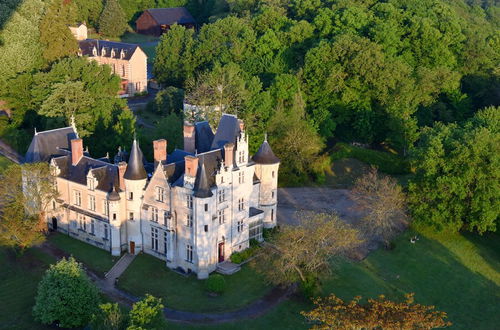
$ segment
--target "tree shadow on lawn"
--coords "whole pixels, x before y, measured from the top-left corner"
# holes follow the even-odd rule
[[[415,292],[416,302],[428,305],[435,305],[438,310],[447,312],[454,329],[495,329],[500,323],[500,287],[490,279],[477,272],[471,271],[470,267],[466,267],[456,255],[458,248],[454,253],[438,241],[421,235],[416,244],[411,244],[408,239],[418,233],[412,231],[406,231],[395,242],[396,248],[390,251],[381,249],[373,253],[363,261],[358,263],[351,263],[345,262],[340,264],[335,276],[323,282],[323,294],[334,293],[343,299],[349,300],[358,295],[368,298],[384,294],[390,299],[402,299],[405,293]],[[476,242],[480,251],[488,247],[490,243],[483,244],[481,240]],[[462,244],[466,245],[468,240],[463,237]]]

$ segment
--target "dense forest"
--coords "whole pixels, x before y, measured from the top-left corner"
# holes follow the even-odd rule
[[[499,207],[489,208],[490,214],[481,214],[481,203],[497,204],[494,197],[498,192],[498,124],[500,97],[500,5],[494,0],[167,0],[7,0],[0,3],[0,104],[11,113],[10,118],[0,115],[0,136],[22,152],[31,138],[34,126],[41,130],[56,127],[68,122],[70,114],[74,114],[85,142],[96,156],[114,152],[119,145],[127,145],[135,131],[135,119],[124,101],[115,98],[120,82],[106,69],[74,57],[77,45],[66,26],[83,20],[103,36],[118,36],[133,27],[134,21],[145,8],[186,6],[198,20],[197,30],[175,26],[160,39],[154,61],[154,76],[164,87],[151,107],[165,107],[164,115],[153,135],[138,133],[145,139],[162,136],[181,139],[182,100],[202,106],[216,106],[245,120],[249,132],[251,152],[255,152],[266,132],[275,152],[282,159],[281,176],[289,185],[321,180],[330,164],[330,154],[336,142],[356,143],[367,148],[390,151],[406,164],[394,172],[416,172],[414,181],[410,188],[412,201],[419,206],[423,195],[438,191],[436,184],[441,176],[457,178],[441,187],[444,194],[451,192],[449,186],[462,186],[448,198],[469,209],[450,214],[449,220],[459,227],[467,213],[487,220],[481,224],[469,224],[481,231],[493,229]],[[484,174],[480,177],[463,169],[464,164],[474,164]],[[432,218],[432,212],[423,206],[415,211]],[[484,188],[482,196],[477,202],[469,195]],[[206,119],[216,123],[218,114]]]

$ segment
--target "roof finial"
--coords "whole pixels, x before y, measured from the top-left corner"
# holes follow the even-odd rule
[[[265,132],[264,135],[264,141],[268,142],[267,141],[267,132]]]
[[[137,139],[136,134],[136,132],[134,132],[134,141]]]
[[[89,153],[89,150],[87,145],[85,148],[85,152],[88,153]]]
[[[109,156],[109,152],[106,152],[106,158],[109,159],[110,157]]]
[[[34,134],[37,135],[38,134],[37,131],[36,127],[34,127]]]
[[[72,126],[76,133],[76,127],[74,115],[72,114],[70,118],[70,125]]]

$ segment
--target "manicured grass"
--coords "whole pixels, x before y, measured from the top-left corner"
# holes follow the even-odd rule
[[[354,158],[367,164],[377,166],[381,172],[389,174],[408,174],[410,171],[410,166],[408,162],[397,154],[387,152],[368,149],[357,147],[344,143],[337,143],[334,147],[331,153],[331,160],[334,161],[345,158]]]
[[[159,37],[140,34],[133,32],[127,32],[119,38],[121,42],[139,44],[159,41]]]
[[[49,237],[49,241],[55,246],[69,254],[73,255],[75,259],[82,263],[87,267],[97,273],[98,275],[103,276],[108,271],[109,271],[116,261],[118,261],[119,257],[113,257],[110,252],[96,247],[60,233],[54,233]]]
[[[244,266],[238,273],[225,277],[225,291],[221,296],[211,297],[206,293],[203,280],[197,280],[195,276],[185,277],[168,269],[163,261],[146,254],[139,254],[119,280],[117,286],[137,296],[143,296],[146,292],[162,298],[165,306],[181,310],[201,312],[217,312],[233,310],[251,303],[265,294],[271,288],[264,283],[263,278],[259,275],[248,265]]]
[[[0,277],[0,329],[50,329],[34,321],[32,314],[32,309],[34,305],[38,284],[49,264],[54,263],[55,259],[48,255],[36,249],[29,249],[21,256],[16,256],[9,250],[4,247],[0,246],[0,262],[1,266]]]
[[[0,174],[9,166],[12,164],[14,163],[7,158],[1,155],[0,156]]]

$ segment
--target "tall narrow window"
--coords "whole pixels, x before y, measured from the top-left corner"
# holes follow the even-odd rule
[[[112,215],[113,220],[117,220],[117,216],[116,213],[113,213],[113,217]]]
[[[104,199],[102,200],[103,208],[103,213],[104,215],[109,216],[109,206],[107,202],[108,201]]]
[[[91,234],[94,235],[95,235],[95,220],[93,219],[91,219]]]
[[[156,222],[158,222],[158,209],[154,207],[151,207],[151,221]]]
[[[156,187],[156,200],[160,202],[164,202],[165,190],[161,187]]]
[[[125,69],[125,65],[122,65],[122,77],[125,77],[126,73]]]
[[[103,237],[106,241],[108,238],[108,225],[106,224],[104,224],[104,237]]]
[[[133,212],[129,212],[129,220],[132,221],[134,220],[134,213]]]
[[[129,195],[129,200],[133,200],[133,192],[130,192]]]
[[[272,209],[271,212],[271,219],[273,222],[274,218],[274,209]]]
[[[81,206],[81,192],[76,190],[74,190],[74,204],[78,206]]]
[[[168,222],[169,214],[166,210],[165,212],[164,210],[163,215],[164,226],[168,227]]]
[[[163,234],[164,248],[164,254],[167,255],[167,232],[165,231],[163,232],[164,236]]]
[[[188,213],[186,221],[186,226],[188,227],[192,227],[193,225],[193,217],[190,213],[189,215]]]
[[[272,178],[275,178],[275,171],[272,171]]]
[[[245,176],[243,171],[242,171],[240,172],[239,173],[239,183],[241,184],[245,182]]]
[[[206,202],[204,205],[205,212],[208,212],[208,205]]]
[[[242,232],[243,230],[243,220],[241,220],[237,222],[237,230],[238,232]]]
[[[245,152],[243,151],[239,151],[239,163],[244,163],[245,161]]]
[[[95,211],[96,207],[95,198],[95,196],[91,195],[87,196],[89,197],[88,203],[89,201],[89,206],[88,206],[91,211]]]
[[[204,231],[207,232],[208,232],[208,225],[204,225]]]
[[[218,192],[218,199],[220,203],[225,201],[225,191],[224,189],[220,189]]]
[[[238,209],[239,211],[243,211],[244,209],[244,199],[242,198],[238,200]]]
[[[92,190],[92,192],[95,188],[95,182],[94,178],[93,179],[92,177],[87,179],[88,181],[88,186],[89,190]]]
[[[151,227],[151,247],[153,250],[158,251],[158,229],[153,227]]]
[[[52,210],[55,210],[56,208],[56,202],[54,201],[52,201]]]
[[[225,223],[225,209],[221,210],[218,211],[218,216],[219,224],[221,224]]]
[[[187,207],[188,209],[192,209],[193,207],[193,199],[192,195],[186,195],[187,201]]]
[[[189,245],[187,245],[186,248],[186,259],[188,262],[192,262],[193,260],[193,246]]]

